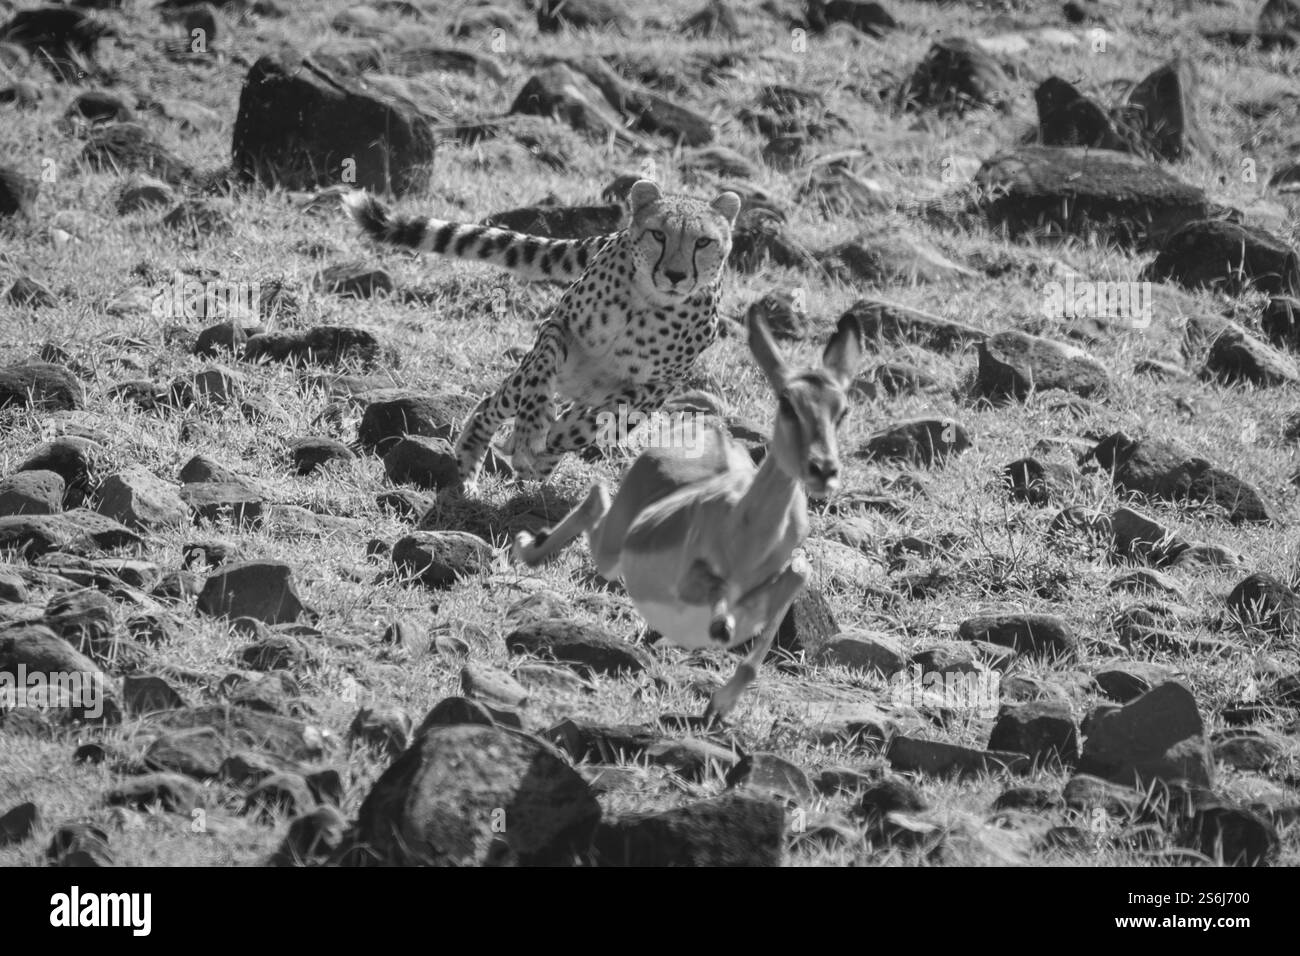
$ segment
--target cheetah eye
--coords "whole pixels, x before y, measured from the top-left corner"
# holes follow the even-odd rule
[[[653,230],[648,230],[649,234],[656,240],[662,243],[667,239],[663,231],[651,229]]]
[[[696,240],[695,245],[696,248],[704,248],[714,241],[708,237],[702,237]]]

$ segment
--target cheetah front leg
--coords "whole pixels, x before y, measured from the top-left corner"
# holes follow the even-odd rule
[[[595,443],[605,430],[601,421],[618,421],[620,408],[629,416],[636,412],[648,415],[661,407],[673,389],[673,383],[660,381],[629,386],[597,406],[574,405],[552,425],[543,453],[537,459],[534,466],[534,475],[541,481],[547,481],[564,454],[583,449]],[[603,414],[611,417],[602,420]],[[617,436],[621,441],[625,436]]]
[[[513,415],[514,427],[511,440],[513,465],[519,470],[530,470],[534,459],[544,451],[547,437],[555,417],[553,397],[557,372],[566,352],[561,329],[548,322],[540,332],[537,341],[518,367],[494,393],[481,401],[471,414],[457,441],[456,451],[461,479],[471,489],[476,483],[491,441],[503,422]]]

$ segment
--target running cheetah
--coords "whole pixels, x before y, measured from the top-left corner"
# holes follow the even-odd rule
[[[516,371],[473,410],[456,444],[461,480],[473,489],[492,439],[506,418],[515,418],[510,450],[512,465],[518,475],[547,481],[563,454],[589,446],[597,437],[600,412],[653,413],[680,385],[695,359],[717,336],[721,279],[731,247],[731,229],[741,205],[734,192],[723,192],[710,202],[662,194],[656,183],[641,179],[629,191],[630,225],[619,233],[578,240],[557,240],[486,227],[419,218],[391,216],[376,199],[359,190],[343,198],[348,211],[367,234],[381,241],[468,260],[494,263],[526,278],[571,281]],[[568,404],[557,413],[556,395]]]

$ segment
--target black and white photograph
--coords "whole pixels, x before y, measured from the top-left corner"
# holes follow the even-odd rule
[[[29,894],[22,921],[128,940],[194,920],[163,897],[202,884],[326,903],[334,888],[395,886],[417,910],[439,884],[375,873],[396,868],[871,868],[849,887],[887,920],[895,899],[950,893],[997,919],[1049,918],[1061,895],[1103,940],[1160,928],[1246,939],[1274,870],[1300,858],[1300,0],[69,0],[0,0],[0,867]]]

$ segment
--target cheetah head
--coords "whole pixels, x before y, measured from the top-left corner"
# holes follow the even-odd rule
[[[685,197],[665,196],[654,182],[642,180],[633,185],[628,198],[631,215],[629,228],[634,262],[634,283],[652,301],[666,303],[678,302],[713,284],[721,274],[731,249],[731,228],[740,209],[740,199],[734,192],[723,192],[710,203]]]

